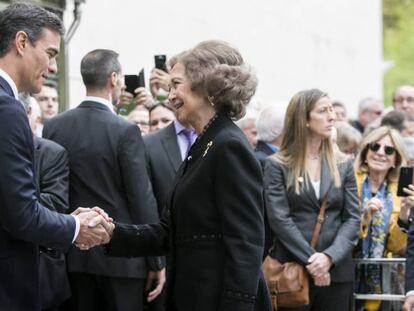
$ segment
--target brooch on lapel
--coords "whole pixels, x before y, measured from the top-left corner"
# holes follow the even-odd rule
[[[211,147],[213,143],[211,140],[207,145],[205,150],[202,156],[203,157],[205,157],[210,147]]]
[[[301,183],[304,181],[303,177],[301,176],[299,177],[298,178],[298,182]]]

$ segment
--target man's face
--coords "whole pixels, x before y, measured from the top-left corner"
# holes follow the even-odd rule
[[[149,112],[146,110],[133,110],[128,116],[128,120],[132,122],[137,125],[140,129],[141,130],[141,134],[144,135],[148,134],[149,130]]]
[[[39,93],[41,90],[44,82],[50,73],[57,73],[57,65],[56,58],[59,52],[60,38],[59,34],[46,28],[44,28],[40,38],[33,46],[28,39],[22,53],[22,58],[23,68],[20,76],[19,91],[24,91],[34,93]]]
[[[173,112],[165,107],[160,106],[153,109],[150,113],[150,122],[149,120],[150,128],[150,132],[154,132],[167,126],[176,118]]]
[[[45,120],[49,119],[57,115],[58,113],[58,94],[56,89],[52,87],[47,86],[43,86],[41,92],[35,96],[38,102],[41,109],[42,119]]]
[[[414,88],[410,86],[401,86],[395,93],[393,99],[393,105],[395,110],[397,111],[401,111],[405,113],[407,113],[412,116],[414,116]]]
[[[112,103],[115,107],[117,105],[121,96],[123,85],[124,87],[124,77],[121,71],[119,74],[116,74],[116,82],[112,92]]]
[[[244,127],[243,131],[246,136],[249,143],[252,147],[254,149],[256,148],[257,142],[257,131],[255,123],[253,120],[252,120],[247,123],[248,124]]]

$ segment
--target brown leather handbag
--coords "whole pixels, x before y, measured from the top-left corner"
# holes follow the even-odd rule
[[[287,262],[282,264],[277,260],[268,255],[265,259],[262,265],[263,272],[270,292],[273,308],[276,309],[279,307],[291,308],[303,306],[309,304],[309,277],[304,266],[295,262]],[[315,248],[323,221],[330,187],[324,197],[322,202],[316,224],[313,233],[310,247]]]

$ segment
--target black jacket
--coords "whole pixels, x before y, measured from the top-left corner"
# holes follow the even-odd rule
[[[69,156],[70,174],[69,203],[71,212],[78,207],[88,207],[99,206],[104,210],[116,221],[132,224],[141,224],[154,222],[158,221],[156,206],[146,168],[144,145],[138,127],[111,112],[108,107],[98,102],[84,101],[76,108],[59,115],[46,122],[43,131],[43,136],[56,142],[64,147],[67,151]],[[104,255],[103,246],[97,246],[88,251],[81,251],[73,247],[68,255],[68,266],[69,272],[81,272],[114,277],[124,277],[145,278],[147,273],[147,266],[144,258],[127,259],[123,258],[111,258]],[[157,260],[151,259],[147,261],[151,270],[157,270]]]
[[[167,310],[192,311],[236,311],[271,310],[267,288],[261,270],[261,261],[264,241],[263,222],[262,178],[261,169],[242,131],[225,115],[220,115],[194,144],[188,157],[179,169],[167,215],[161,223],[141,226],[132,226],[117,224],[112,241],[108,248],[112,255],[128,255],[161,254],[170,253],[171,262],[168,279]]]

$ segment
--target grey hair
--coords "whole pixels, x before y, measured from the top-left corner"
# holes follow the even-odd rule
[[[367,111],[370,111],[372,108],[372,104],[375,102],[381,101],[379,99],[371,97],[368,97],[363,99],[359,102],[358,111],[359,109],[359,113]]]
[[[28,38],[32,45],[35,45],[42,35],[44,28],[50,29],[62,36],[64,33],[63,23],[57,15],[44,9],[37,5],[29,3],[18,2],[10,5],[4,10],[0,12],[0,57],[2,57],[9,51],[11,44],[15,38],[16,34],[20,31],[23,31],[27,34]]]
[[[266,142],[271,142],[282,134],[284,124],[285,110],[278,107],[272,106],[268,106],[263,108],[259,114],[257,121],[256,120],[257,136],[258,140]]]
[[[258,81],[256,76],[250,66],[245,63],[239,51],[228,43],[224,41],[216,40],[209,40],[200,43],[190,50],[181,53],[170,59],[169,64],[171,68],[180,62],[185,68],[185,73],[191,84],[192,90],[207,98],[209,97],[214,104],[215,109],[224,113],[234,120],[238,120],[245,115],[247,107],[252,97],[255,93]]]
[[[23,105],[27,112],[31,104],[31,96],[29,92],[21,92],[18,94],[18,98],[19,100]]]

